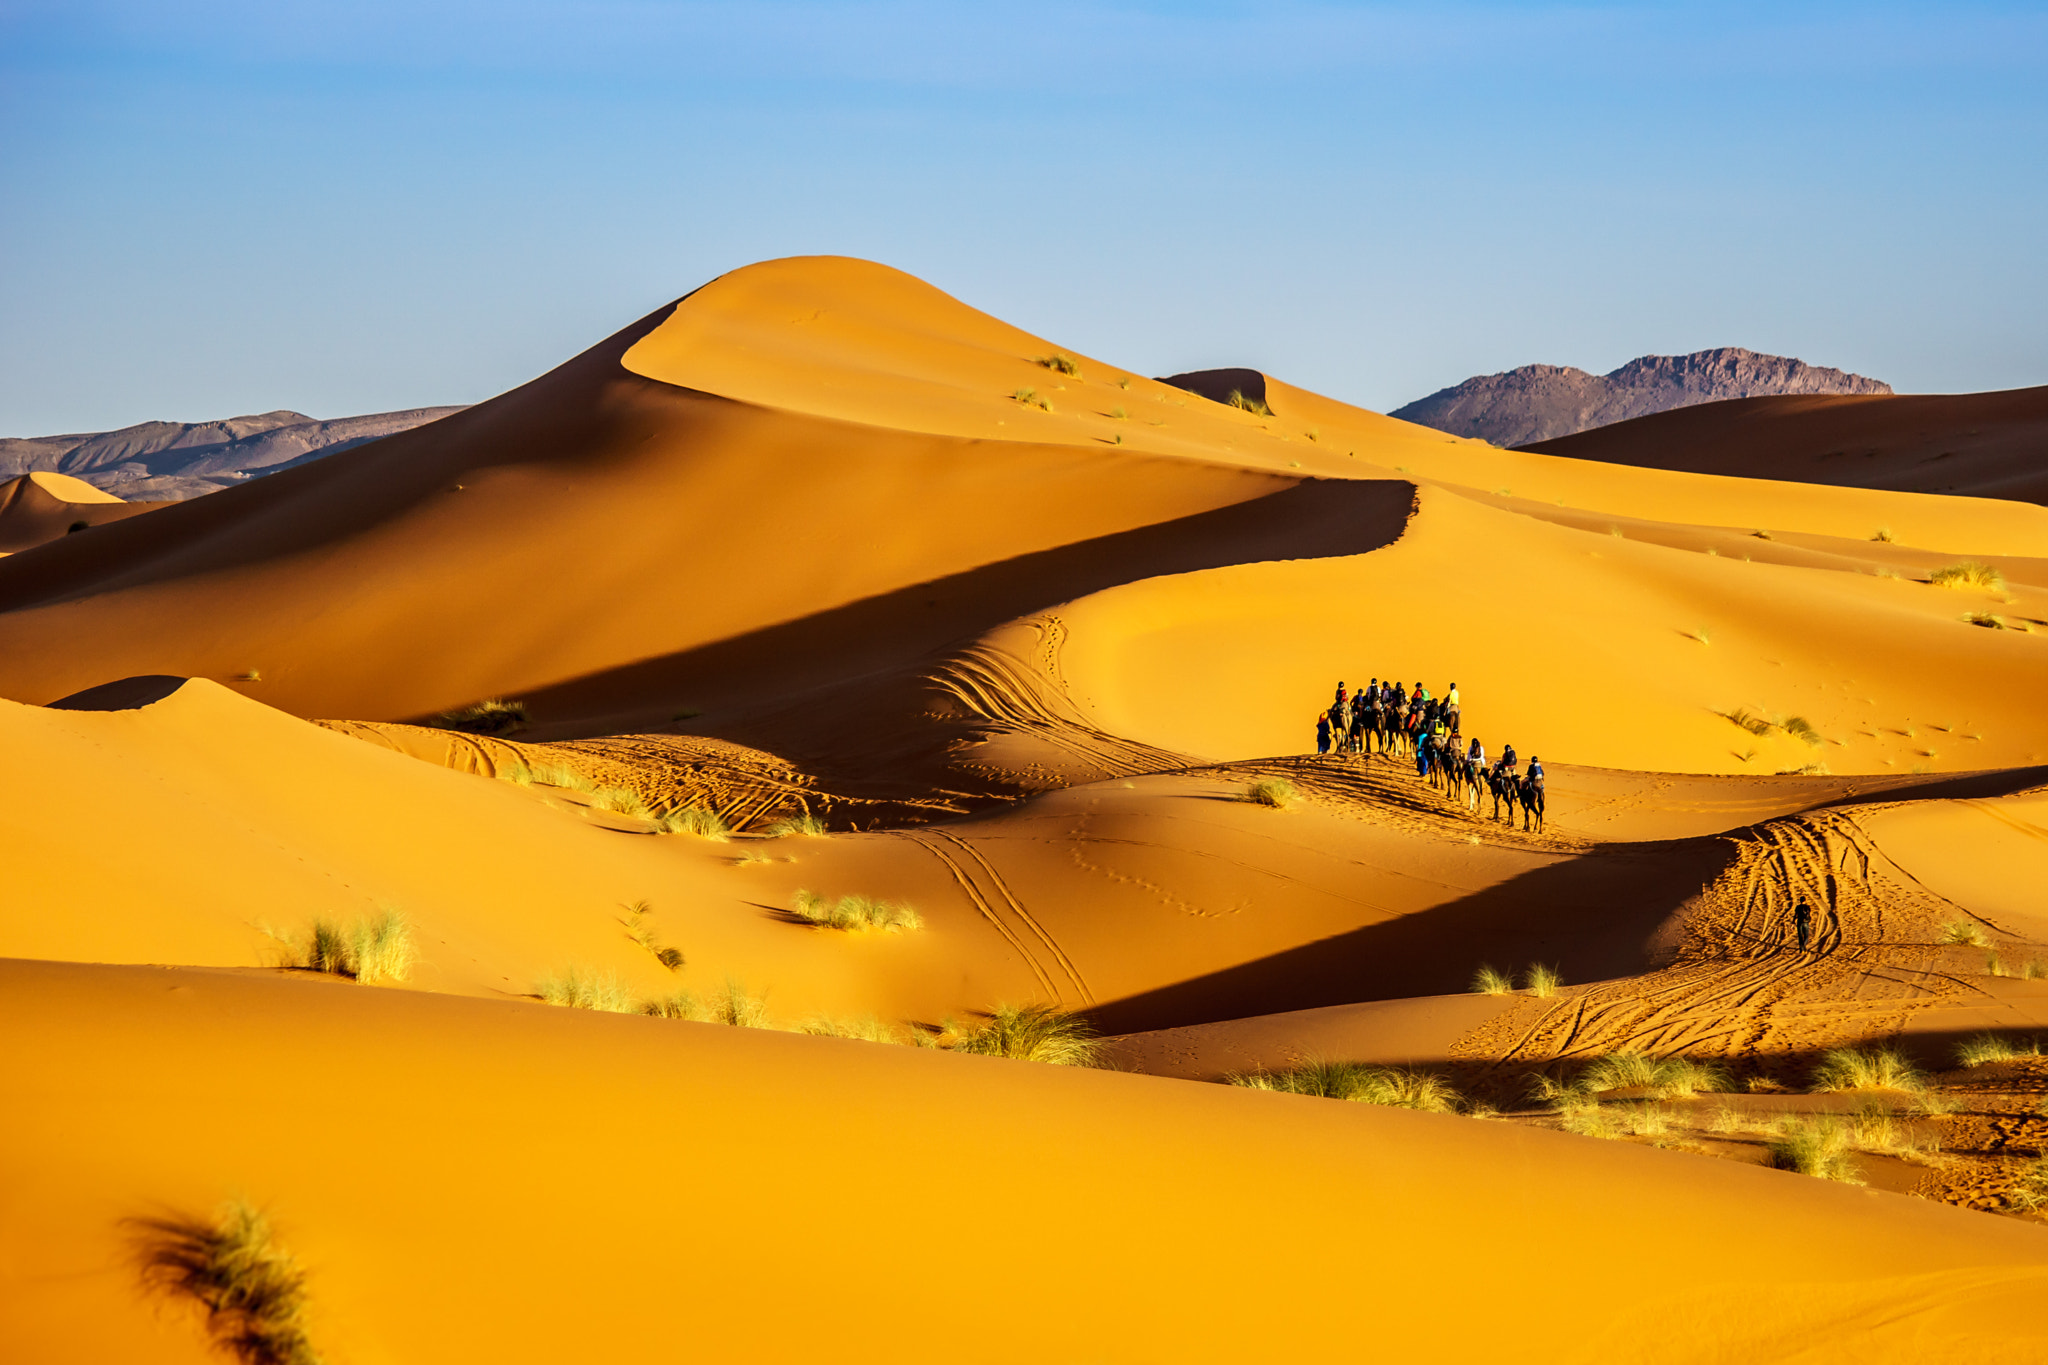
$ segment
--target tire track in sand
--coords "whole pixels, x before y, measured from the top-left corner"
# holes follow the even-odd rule
[[[970,903],[995,929],[1031,970],[1044,994],[1064,1008],[1066,1001],[1054,976],[1016,927],[1009,923],[996,908],[996,898],[984,891],[974,875],[941,843],[941,839],[965,847],[958,839],[929,832],[902,832],[896,834],[929,852],[942,864],[960,887]],[[1017,902],[1004,890],[997,893],[1008,905],[1015,906]],[[986,862],[975,855],[980,866],[986,868]]]

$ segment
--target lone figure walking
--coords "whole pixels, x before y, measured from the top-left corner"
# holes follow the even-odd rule
[[[1797,903],[1793,916],[1794,926],[1800,951],[1804,951],[1808,949],[1811,932],[1811,911],[1807,902],[1803,899]]]

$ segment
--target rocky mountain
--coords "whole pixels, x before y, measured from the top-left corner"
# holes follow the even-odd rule
[[[1785,394],[1890,394],[1889,384],[1835,369],[1731,347],[1674,356],[1641,356],[1604,376],[1569,367],[1530,364],[1501,374],[1476,377],[1395,410],[1389,415],[1460,436],[1478,438],[1500,446],[1525,445],[1671,409],[1723,400]]]
[[[37,471],[69,475],[129,501],[169,501],[190,498],[409,429],[461,410],[457,405],[321,420],[286,410],[198,423],[148,422],[114,431],[27,438],[0,438],[0,481]]]

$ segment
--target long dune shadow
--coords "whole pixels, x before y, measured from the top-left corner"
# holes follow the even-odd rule
[[[1651,965],[1651,941],[1668,917],[1725,869],[1734,855],[1730,842],[1712,836],[1657,844],[1619,845],[1528,872],[1445,905],[1325,939],[1217,972],[1093,1007],[1086,1013],[1107,1034],[1134,1033],[1327,1006],[1463,992],[1481,963],[1516,971],[1536,961],[1559,967],[1568,983],[1639,974]]]
[[[1404,481],[1305,480],[1271,494],[1217,509],[1011,558],[854,602],[757,631],[525,692],[528,708],[558,731],[670,700],[710,710],[729,706],[750,712],[842,682],[912,663],[1021,617],[1118,585],[1156,577],[1263,561],[1351,556],[1383,548],[1399,538],[1414,507],[1414,486]],[[700,729],[735,739],[713,714]]]

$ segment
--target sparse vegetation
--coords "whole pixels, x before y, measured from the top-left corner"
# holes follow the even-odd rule
[[[643,900],[625,905],[627,934],[635,942],[645,949],[665,968],[671,972],[680,971],[686,964],[684,955],[680,950],[662,945],[648,919],[652,907]]]
[[[1013,392],[1012,399],[1022,405],[1037,407],[1049,413],[1053,410],[1049,399],[1041,396],[1033,387],[1022,387]]]
[[[1277,1072],[1256,1072],[1230,1076],[1228,1083],[1248,1088],[1441,1113],[1455,1112],[1460,1101],[1456,1093],[1439,1075],[1407,1069],[1313,1059],[1300,1066]]]
[[[524,702],[492,697],[463,707],[441,713],[430,722],[434,727],[468,733],[493,736],[513,733],[526,727],[529,719]]]
[[[348,977],[364,984],[405,980],[418,959],[409,921],[397,910],[385,910],[375,917],[346,924],[316,918],[304,942],[295,946],[292,966]]]
[[[772,823],[766,832],[770,838],[781,838],[794,836],[821,838],[829,836],[829,830],[824,821],[816,815],[805,813],[799,816],[780,819]]]
[[[732,832],[731,827],[722,815],[703,807],[694,805],[663,812],[657,819],[657,825],[664,834],[686,834],[716,842],[727,842]]]
[[[1891,543],[1895,538],[1891,526],[1880,526],[1873,534],[1871,538],[1873,542]]]
[[[899,1030],[872,1017],[845,1019],[820,1017],[811,1019],[801,1025],[799,1031],[807,1035],[843,1038],[876,1043],[901,1045],[905,1039]]]
[[[637,1001],[613,971],[587,972],[573,967],[562,973],[549,976],[536,983],[535,992],[543,1001],[552,1005],[604,1012],[637,1013]]]
[[[276,1244],[266,1216],[244,1201],[224,1203],[211,1221],[190,1217],[132,1219],[126,1225],[136,1234],[135,1257],[146,1287],[192,1300],[205,1309],[207,1331],[215,1343],[245,1365],[321,1365],[309,1336],[306,1276],[292,1255]]]
[[[1037,358],[1034,363],[1065,376],[1080,378],[1077,361],[1063,353],[1056,352],[1048,356]]]
[[[1475,974],[1471,986],[1472,992],[1491,995],[1506,995],[1514,989],[1511,978],[1508,974],[1499,971],[1488,965],[1482,965]]]
[[[1257,416],[1271,417],[1273,414],[1269,406],[1262,400],[1245,396],[1241,391],[1232,390],[1226,400],[1227,405]]]
[[[2038,1157],[2022,1169],[2012,1188],[2004,1195],[2008,1207],[2018,1210],[2032,1212],[2048,1206],[2048,1154]]]
[[[1973,588],[1988,591],[2002,591],[2006,585],[2002,570],[1979,561],[1965,561],[1933,570],[1928,581],[1932,585],[1955,589]]]
[[[1243,800],[1276,809],[1289,809],[1300,801],[1299,793],[1292,783],[1282,778],[1261,779],[1249,785],[1243,795]]]
[[[1966,1040],[1956,1048],[1957,1063],[1963,1067],[1972,1068],[1992,1063],[2014,1060],[2021,1057],[2037,1057],[2042,1055],[2040,1038],[2031,1038],[2023,1045],[2017,1040],[2003,1035],[1984,1033]]]
[[[1596,1093],[1624,1090],[1641,1090],[1659,1099],[1674,1097],[1691,1098],[1701,1091],[1725,1091],[1731,1086],[1726,1072],[1713,1064],[1682,1057],[1658,1058],[1638,1052],[1617,1052],[1595,1059],[1581,1074],[1579,1083],[1587,1090]]]
[[[1977,627],[2002,630],[2007,628],[2004,619],[1995,613],[1983,611],[1966,613],[1961,619],[1966,623]]]
[[[792,914],[816,926],[847,931],[877,929],[889,931],[922,929],[922,919],[915,910],[908,906],[863,895],[843,895],[828,905],[822,897],[807,890],[798,890],[794,896]]]
[[[591,794],[589,805],[593,808],[620,814],[637,819],[653,819],[655,814],[643,798],[631,790],[622,788],[601,788]]]
[[[1093,1066],[1099,1058],[1101,1046],[1094,1029],[1084,1018],[1050,1007],[1034,1005],[1018,1007],[998,1006],[985,1024],[959,1038],[953,1049],[962,1053],[1060,1065]]]
[[[1555,967],[1542,964],[1532,964],[1524,974],[1524,986],[1533,996],[1547,998],[1555,995],[1562,984],[1561,974]]]
[[[1849,1125],[1834,1116],[1792,1117],[1781,1120],[1767,1143],[1770,1165],[1813,1177],[1855,1184],[1864,1184],[1852,1161],[1852,1135]]]
[[[697,1022],[708,1022],[707,1012],[692,992],[678,991],[670,994],[641,1002],[638,1007],[638,1012],[643,1015],[657,1018]]]
[[[737,979],[728,978],[722,993],[709,1003],[708,1021],[736,1027],[757,1028],[764,1029],[772,1027],[765,1001],[752,995]]]
[[[498,775],[515,784],[524,786],[537,785],[588,793],[599,791],[595,781],[565,766],[544,764],[530,764],[520,760]]]
[[[1114,420],[1128,420],[1129,415],[1126,409],[1120,405],[1111,409],[1107,415]]]
[[[1729,721],[1747,732],[1760,737],[1766,736],[1777,727],[1773,722],[1752,713],[1745,708],[1739,707],[1733,710],[1721,713]]]
[[[1825,1053],[1815,1070],[1811,1089],[1816,1092],[1835,1092],[1859,1090],[1891,1090],[1916,1093],[1926,1089],[1926,1079],[1923,1073],[1895,1049],[1885,1048],[1870,1049],[1838,1048]]]
[[[1800,740],[1810,746],[1820,746],[1822,737],[1814,726],[1803,716],[1792,716],[1781,722],[1779,727],[1789,736]]]
[[[1980,925],[1968,919],[1956,919],[1945,922],[1941,927],[1939,942],[1945,945],[1956,945],[1976,947],[1990,947],[1990,940]]]
[[[1772,533],[1766,529],[1759,528],[1752,531],[1751,535],[1755,538],[1769,541],[1773,539]]]

